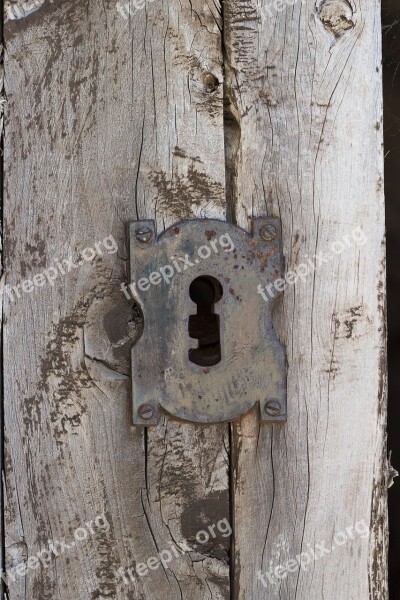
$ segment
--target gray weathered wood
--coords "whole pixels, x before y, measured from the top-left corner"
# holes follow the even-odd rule
[[[281,337],[287,345],[289,421],[285,426],[261,427],[255,412],[233,427],[234,509],[235,526],[234,599],[271,599],[370,598],[375,600],[387,597],[386,552],[387,548],[385,416],[386,412],[384,213],[383,191],[380,2],[363,0],[350,1],[298,2],[282,10],[256,10],[254,3],[229,0],[225,5],[225,40],[232,88],[231,97],[240,135],[234,160],[235,179],[234,198],[238,223],[245,228],[251,215],[267,214],[282,217],[287,270],[294,270],[318,253],[330,259],[303,280],[287,286],[283,303],[276,311]],[[371,529],[370,541],[358,537],[302,570],[266,580],[265,587],[255,574],[268,572],[322,542],[331,548],[334,532],[341,532],[363,519]],[[368,241],[363,245],[354,243],[338,255],[330,247],[359,228],[363,230]]]
[[[104,512],[111,530],[97,532],[43,567],[9,581],[9,600],[83,599],[224,599],[386,599],[386,528],[384,235],[379,1],[358,0],[291,1],[291,5],[225,0],[223,8],[215,2],[153,0],[124,20],[113,1],[38,1],[29,6],[19,0],[6,1],[6,83],[7,101],[5,236],[6,284],[12,287],[113,234],[119,253],[104,254],[14,301],[4,294],[6,461],[5,487],[7,563],[12,567],[48,545],[48,540],[72,540],[74,530]],[[159,231],[182,218],[226,216],[247,229],[251,215],[281,216],[288,270],[297,268],[316,254],[331,257],[310,275],[288,287],[276,313],[276,326],[288,349],[288,424],[261,427],[255,410],[232,426],[202,427],[166,419],[148,432],[130,427],[129,350],[139,327],[137,314],[118,287],[127,276],[126,223],[133,219],[156,218]],[[369,541],[357,537],[311,565],[265,587],[257,576],[324,542],[332,546],[333,535],[362,520],[372,527]],[[117,570],[135,566],[162,551],[180,547],[185,552],[168,565],[125,585]],[[229,539],[219,536],[201,548],[194,548],[196,533],[230,514],[235,531],[231,570],[228,563]],[[360,227],[368,240],[335,255],[330,245],[351,236]]]
[[[6,23],[8,117],[6,151],[6,226],[7,284],[13,286],[65,258],[76,255],[112,234],[120,247],[117,254],[107,254],[12,302],[5,298],[4,350],[8,365],[5,375],[7,447],[7,551],[11,565],[47,546],[47,539],[71,539],[73,530],[104,511],[112,527],[109,533],[99,533],[51,562],[48,569],[30,570],[26,578],[9,579],[10,599],[81,598],[229,598],[229,578],[225,541],[220,537],[205,547],[185,554],[127,587],[115,573],[120,567],[129,567],[174,546],[193,548],[196,532],[229,513],[226,426],[206,429],[166,422],[148,433],[130,427],[129,351],[132,340],[126,335],[131,308],[119,287],[126,274],[125,223],[134,218],[156,218],[159,230],[180,218],[202,216],[224,218],[225,190],[222,85],[209,94],[201,76],[210,69],[222,81],[221,19],[218,4],[153,2],[125,21],[112,2],[89,1],[45,2],[30,14],[18,10],[24,3],[13,3],[15,17]]]

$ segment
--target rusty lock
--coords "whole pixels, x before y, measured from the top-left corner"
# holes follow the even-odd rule
[[[260,284],[265,287],[282,277],[283,263],[280,220],[275,218],[253,218],[251,234],[235,225],[217,220],[198,219],[179,222],[157,236],[155,221],[133,221],[129,228],[131,293],[143,312],[143,333],[132,349],[133,423],[137,425],[154,425],[158,423],[162,410],[173,417],[196,423],[213,423],[229,421],[244,414],[258,403],[262,421],[281,422],[286,420],[286,364],[284,348],[273,329],[272,320],[273,300],[266,301],[258,291]]]

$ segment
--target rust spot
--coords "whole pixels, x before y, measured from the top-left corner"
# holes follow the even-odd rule
[[[239,296],[235,294],[235,290],[233,288],[229,288],[229,292],[234,296],[237,301],[241,302],[241,298]]]
[[[216,236],[216,232],[214,231],[205,231],[205,235],[206,235],[208,241],[209,241],[215,237]]]
[[[267,256],[266,254],[262,252],[258,252],[256,256],[257,256],[258,259],[260,264],[260,268],[262,272],[264,271],[267,266],[268,260]]]

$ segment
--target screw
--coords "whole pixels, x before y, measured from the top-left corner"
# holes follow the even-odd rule
[[[136,230],[135,233],[137,240],[144,243],[148,243],[152,238],[153,233],[151,229],[147,227],[143,227]]]
[[[154,414],[154,410],[152,406],[148,404],[142,404],[139,408],[138,412],[140,417],[145,420],[148,420],[152,418]]]
[[[268,415],[272,417],[276,417],[282,415],[282,409],[280,401],[276,400],[271,400],[265,403],[265,411]]]
[[[260,235],[263,240],[268,242],[274,240],[277,234],[276,228],[273,225],[269,224],[264,226],[260,229]]]

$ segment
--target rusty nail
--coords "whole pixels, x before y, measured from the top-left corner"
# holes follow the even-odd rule
[[[136,230],[135,233],[137,240],[144,243],[148,243],[151,239],[152,237],[152,232],[150,228],[146,227],[143,227]]]
[[[265,410],[268,415],[271,416],[275,416],[273,417],[280,416],[282,413],[282,409],[280,401],[276,400],[271,400],[265,403]]]
[[[148,420],[152,418],[154,414],[154,410],[152,406],[148,404],[144,404],[139,407],[139,411],[138,411],[141,418],[145,420]]]
[[[269,242],[267,241],[271,241],[276,238],[277,233],[276,229],[273,225],[269,224],[264,226],[260,229],[260,235],[263,240]]]

